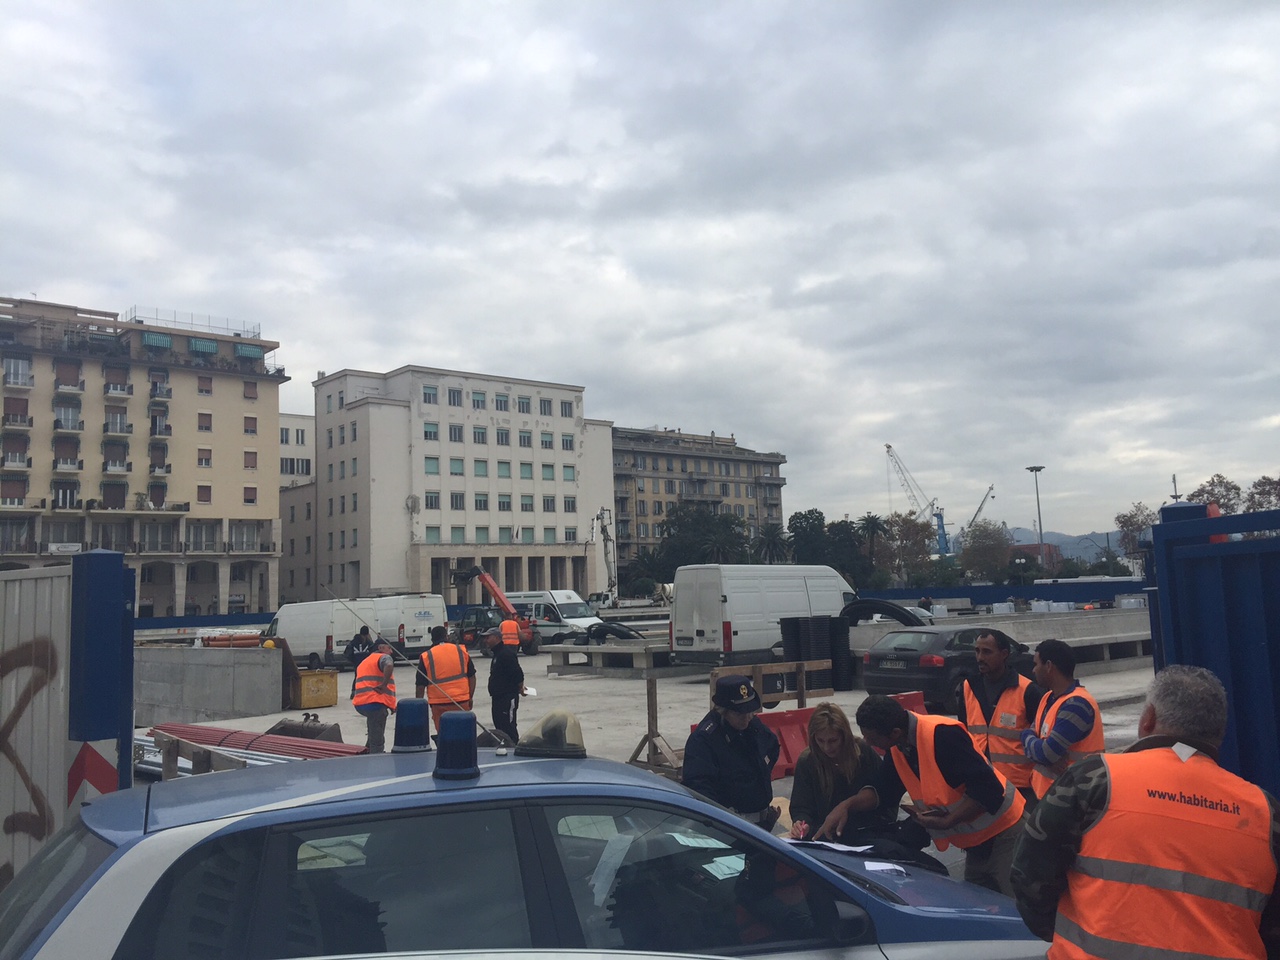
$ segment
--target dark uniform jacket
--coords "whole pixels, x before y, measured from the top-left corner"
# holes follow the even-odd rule
[[[357,633],[344,649],[344,654],[350,663],[357,665],[370,654],[374,652],[375,646],[371,638],[367,638]]]
[[[493,648],[493,660],[488,681],[488,692],[494,700],[511,700],[520,696],[524,681],[524,674],[519,662],[517,645],[499,644]]]
[[[780,750],[778,738],[755,716],[745,731],[735,731],[714,709],[704,717],[687,741],[684,755],[682,781],[685,785],[724,806],[741,813],[755,813],[768,806],[773,798],[771,775]]]

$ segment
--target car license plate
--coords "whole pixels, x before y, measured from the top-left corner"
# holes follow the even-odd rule
[[[906,668],[906,661],[885,659],[880,662],[879,666],[886,669],[898,669],[905,670]]]
[[[675,640],[676,646],[693,646],[693,637],[680,637]]]

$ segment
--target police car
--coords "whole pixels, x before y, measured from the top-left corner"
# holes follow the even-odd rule
[[[547,715],[512,750],[476,748],[473,714],[447,714],[438,750],[428,752],[397,730],[398,753],[262,767],[169,781],[101,797],[82,808],[80,820],[52,839],[0,894],[0,960],[84,956],[138,960],[312,957],[393,952],[571,950],[831,958],[946,956],[950,959],[1043,957],[1044,944],[1030,936],[1009,899],[906,865],[774,838],[676,784],[620,763],[586,758],[577,721],[565,712]]]

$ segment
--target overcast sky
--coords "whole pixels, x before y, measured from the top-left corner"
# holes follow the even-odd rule
[[[1135,499],[1155,506],[1220,470],[1242,484],[1280,472],[1277,309],[1280,293],[1280,5],[1237,3],[632,3],[8,2],[0,19],[0,293],[113,310],[156,306],[260,324],[293,379],[281,392],[284,412],[311,412],[315,372],[419,364],[585,385],[587,415],[624,425],[734,435],[744,446],[786,454],[784,513],[818,506],[831,519],[907,506],[884,452],[890,442],[924,489],[962,526],[994,483],[985,517],[1031,528],[1036,496],[1025,466],[1039,463],[1045,529],[1077,533],[1102,530]]]

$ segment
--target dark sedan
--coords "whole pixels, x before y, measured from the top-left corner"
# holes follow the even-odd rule
[[[975,647],[977,637],[988,632],[1007,639],[1013,647],[1009,667],[1030,678],[1033,657],[1027,648],[999,630],[981,626],[930,626],[898,629],[887,633],[863,655],[863,685],[871,694],[895,694],[921,690],[930,709],[955,714],[959,684],[967,677],[977,675]]]

